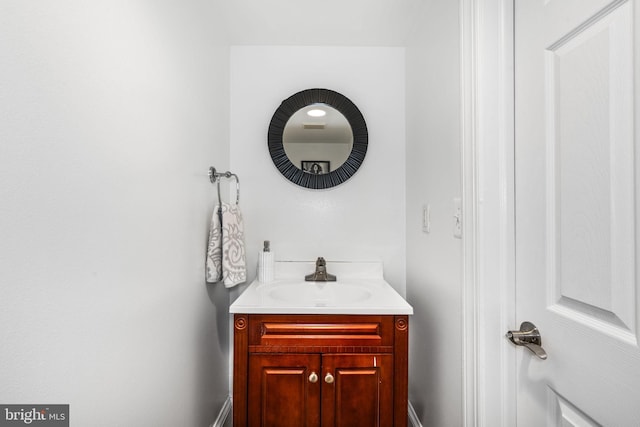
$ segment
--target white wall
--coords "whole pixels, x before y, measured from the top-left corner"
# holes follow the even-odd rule
[[[244,216],[250,278],[254,278],[258,252],[262,247],[262,240],[270,240],[278,260],[312,260],[321,255],[329,260],[383,260],[386,279],[403,295],[405,291],[405,63],[404,48],[297,47],[293,46],[239,46],[231,48],[231,161],[233,169],[241,178],[241,205]],[[341,185],[327,190],[310,190],[297,186],[281,176],[270,158],[267,146],[267,130],[273,114],[282,101],[298,91],[315,87],[332,89],[345,95],[359,107],[367,123],[369,134],[369,147],[363,164],[354,177]]]
[[[410,39],[407,50],[407,299],[414,306],[415,314],[411,320],[410,351],[410,399],[423,425],[428,426],[463,426],[463,343],[462,241],[453,237],[453,198],[461,195],[461,163],[460,144],[461,134],[459,2],[437,1],[429,4],[416,19],[418,24]],[[427,234],[422,232],[422,207],[427,204],[431,205],[431,232]]]
[[[228,293],[219,287],[205,287],[203,273],[204,249],[213,193],[206,174],[209,164],[225,169],[229,164],[228,129],[228,51],[217,31],[216,12],[207,0],[193,0],[186,8],[178,1],[127,1],[87,2],[78,0],[42,1],[3,0],[0,4],[0,329],[0,403],[70,403],[72,426],[150,425],[165,426],[208,426],[227,395]]]
[[[417,25],[406,49],[339,47],[233,47],[229,58],[227,22],[221,22],[223,2],[195,0],[186,7],[177,1],[112,1],[100,3],[4,0],[0,5],[0,361],[0,403],[70,402],[74,425],[208,425],[227,395],[228,295],[222,287],[203,285],[203,262],[206,234],[214,193],[205,173],[209,165],[241,175],[241,205],[245,216],[250,280],[255,276],[256,255],[263,239],[270,239],[279,259],[382,259],[388,280],[415,305],[411,328],[410,397],[424,425],[462,425],[462,339],[461,244],[451,236],[452,198],[460,195],[459,2],[431,2],[412,17]],[[361,108],[370,129],[369,152],[361,170],[347,184],[317,192],[296,186],[279,175],[270,159],[265,141],[269,120],[283,98],[308,87],[327,87],[345,94]],[[432,234],[421,232],[421,206],[432,204]]]

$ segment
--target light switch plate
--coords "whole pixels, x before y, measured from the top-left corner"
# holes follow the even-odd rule
[[[427,204],[422,206],[422,231],[425,233],[430,233],[430,225],[431,209],[429,204]]]
[[[462,238],[462,219],[463,221],[462,213],[462,209],[461,198],[454,198],[453,201],[454,208],[453,219],[454,223],[453,224],[453,236],[456,238]]]

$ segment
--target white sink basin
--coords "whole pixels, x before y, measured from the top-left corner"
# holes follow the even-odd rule
[[[383,278],[381,263],[327,263],[328,271],[337,276],[337,282],[306,282],[303,277],[315,268],[315,264],[307,262],[276,262],[276,280],[269,283],[262,283],[255,281],[249,285],[230,307],[229,313],[265,314],[413,314],[413,309]]]
[[[295,303],[306,306],[314,306],[318,307],[329,306],[334,306],[338,303],[349,304],[356,302],[361,302],[371,297],[372,293],[372,289],[348,282],[313,282],[299,281],[289,282],[285,281],[282,283],[277,283],[262,285],[269,288],[264,291],[269,298],[286,303]]]

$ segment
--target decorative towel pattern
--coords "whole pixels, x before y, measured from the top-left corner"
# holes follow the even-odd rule
[[[246,261],[244,237],[244,230],[242,216],[238,206],[222,203],[222,208],[216,205],[212,216],[207,253],[206,266],[206,279],[209,284],[222,281],[227,288],[237,285],[246,281]]]

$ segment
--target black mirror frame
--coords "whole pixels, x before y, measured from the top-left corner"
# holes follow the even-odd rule
[[[368,131],[363,115],[353,102],[343,95],[332,90],[315,88],[301,91],[284,100],[275,112],[270,123],[268,133],[268,148],[272,159],[275,165],[285,178],[300,186],[311,189],[324,189],[336,186],[346,181],[355,174],[363,162],[366,154],[368,143]],[[334,108],[344,115],[351,127],[353,135],[353,146],[348,158],[341,166],[327,174],[315,175],[304,172],[290,161],[285,152],[283,144],[283,135],[286,124],[293,114],[302,108],[317,103],[324,103]]]

